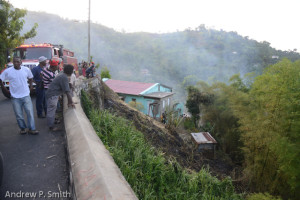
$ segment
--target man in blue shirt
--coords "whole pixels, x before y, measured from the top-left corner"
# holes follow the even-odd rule
[[[47,112],[47,108],[45,96],[45,88],[44,90],[42,79],[40,74],[41,74],[42,69],[44,69],[46,65],[47,58],[43,56],[42,56],[40,57],[39,58],[39,65],[35,67],[32,69],[33,79],[36,85],[36,107],[38,118],[45,118]],[[43,115],[43,110],[45,113],[45,115]]]

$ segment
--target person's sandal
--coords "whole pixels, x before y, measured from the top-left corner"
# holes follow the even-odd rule
[[[39,134],[39,131],[35,130],[30,130],[29,129],[28,134],[35,135]]]

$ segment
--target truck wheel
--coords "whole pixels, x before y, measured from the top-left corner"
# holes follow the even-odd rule
[[[2,185],[3,173],[3,158],[1,152],[0,153],[0,187]]]

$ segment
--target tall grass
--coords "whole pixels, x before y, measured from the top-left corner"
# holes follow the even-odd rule
[[[209,172],[203,169],[199,172],[188,172],[179,165],[175,159],[166,159],[163,155],[163,153],[158,151],[146,142],[142,133],[136,130],[128,120],[114,115],[105,110],[95,110],[89,109],[90,120],[95,130],[102,141],[110,152],[112,156],[139,199],[155,199],[159,200],[164,199],[200,200],[198,199],[209,200],[215,200],[220,199],[225,200],[229,200],[241,199],[240,195],[235,194],[230,178],[220,181],[215,177],[211,176]]]

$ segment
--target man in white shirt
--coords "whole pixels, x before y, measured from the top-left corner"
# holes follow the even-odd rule
[[[13,63],[14,67],[9,68],[3,71],[0,77],[0,84],[3,91],[4,89],[7,93],[11,92],[11,100],[15,114],[20,129],[20,134],[27,134],[26,128],[29,128],[28,133],[33,135],[37,135],[39,133],[35,127],[34,115],[32,103],[30,95],[30,91],[32,88],[32,80],[33,76],[29,68],[21,66],[22,62],[20,57],[13,57]],[[2,81],[9,80],[10,92],[5,88]],[[25,110],[27,117],[27,126],[24,119],[23,110]],[[30,86],[30,90],[28,86],[27,81],[29,82]]]

